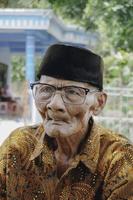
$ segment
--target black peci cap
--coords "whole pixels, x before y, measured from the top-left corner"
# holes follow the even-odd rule
[[[51,77],[62,79],[88,83],[93,85],[94,86],[95,86],[101,90],[103,89],[103,62],[102,58],[98,55],[85,48],[63,44],[52,44],[47,50],[40,66],[40,70],[38,76],[39,79],[42,75],[52,76]]]

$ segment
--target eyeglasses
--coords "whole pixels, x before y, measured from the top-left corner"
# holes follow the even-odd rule
[[[41,103],[49,101],[53,98],[57,90],[60,91],[61,91],[61,96],[63,100],[64,103],[69,104],[83,104],[86,98],[86,95],[89,93],[97,92],[100,90],[98,89],[92,89],[85,88],[74,86],[73,86],[55,87],[55,86],[48,84],[38,82],[32,83],[31,82],[30,86],[32,90],[34,99],[37,103]]]

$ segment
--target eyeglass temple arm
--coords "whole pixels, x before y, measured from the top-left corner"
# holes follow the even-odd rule
[[[30,83],[30,88],[33,89],[34,85],[38,84],[39,82],[40,84],[39,80],[38,82]]]

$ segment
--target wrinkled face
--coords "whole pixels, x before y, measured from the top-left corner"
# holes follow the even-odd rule
[[[44,102],[40,104],[40,103],[36,101],[36,104],[37,108],[41,115],[43,119],[43,124],[45,128],[46,133],[50,136],[52,137],[56,137],[60,136],[61,137],[65,137],[81,132],[81,133],[86,131],[87,130],[89,118],[91,117],[91,107],[92,107],[94,103],[95,93],[88,93],[85,100],[83,104],[77,105],[79,104],[76,105],[65,103],[64,102],[61,95],[61,91],[56,91],[55,95],[48,101],[44,101]],[[72,81],[58,79],[43,75],[40,80],[41,83],[44,83],[52,85],[57,87],[70,86],[77,86],[87,88],[94,89],[94,87],[90,86],[86,83],[84,83]]]

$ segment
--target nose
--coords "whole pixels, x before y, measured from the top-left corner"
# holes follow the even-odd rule
[[[51,99],[50,103],[47,104],[48,111],[49,110],[50,110],[54,112],[55,111],[63,112],[64,114],[65,110],[65,106],[62,98],[60,93],[56,93],[52,99]]]

